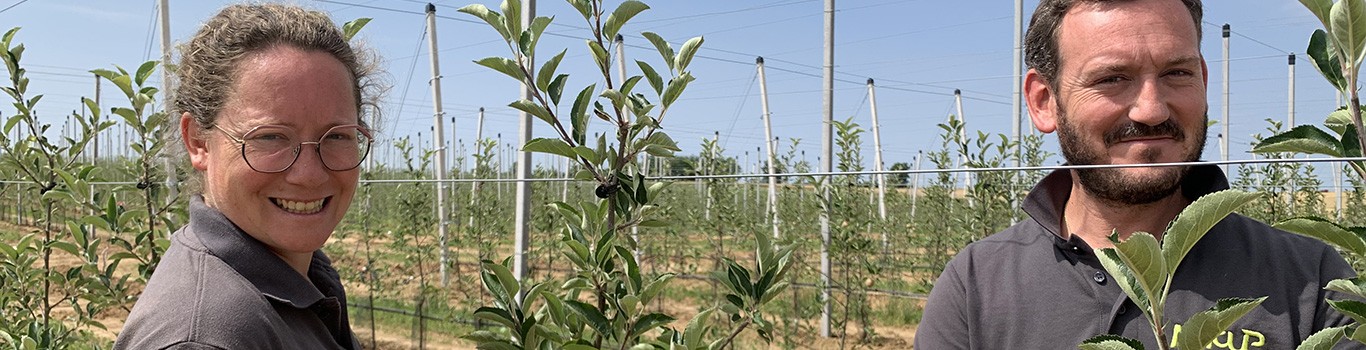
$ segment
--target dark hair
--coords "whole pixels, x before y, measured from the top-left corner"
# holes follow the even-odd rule
[[[1056,85],[1055,78],[1061,64],[1058,51],[1058,30],[1066,13],[1079,3],[1116,3],[1130,0],[1041,0],[1032,16],[1024,41],[1025,60],[1026,66],[1035,70],[1051,85]],[[1189,12],[1193,20],[1198,43],[1202,36],[1202,21],[1203,13],[1201,0],[1181,0]]]
[[[366,119],[378,119],[377,99],[382,90],[378,81],[374,55],[366,50],[355,48],[344,36],[336,24],[324,13],[295,6],[276,4],[240,4],[226,7],[205,22],[196,34],[180,48],[182,55],[177,71],[179,83],[175,90],[174,102],[177,114],[189,113],[201,128],[211,127],[232,91],[231,87],[236,80],[238,64],[244,57],[276,45],[287,45],[306,50],[314,50],[327,53],[339,60],[351,73],[354,85],[355,101],[361,125],[372,125]]]

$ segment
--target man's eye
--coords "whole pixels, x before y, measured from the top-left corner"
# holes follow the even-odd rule
[[[1109,76],[1096,80],[1092,85],[1102,85],[1113,84],[1121,82],[1127,80],[1122,76]]]

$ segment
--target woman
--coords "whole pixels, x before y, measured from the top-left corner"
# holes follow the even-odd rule
[[[225,8],[207,22],[182,50],[175,101],[181,136],[194,172],[203,181],[202,193],[191,198],[189,223],[171,236],[172,243],[135,307],[116,343],[115,349],[217,348],[228,349],[360,349],[348,322],[345,294],[337,273],[320,249],[346,213],[358,184],[358,166],[370,147],[370,133],[363,115],[375,97],[370,58],[353,49],[326,14],[285,5],[236,5]]]

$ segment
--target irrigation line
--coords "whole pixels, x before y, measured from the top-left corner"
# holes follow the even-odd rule
[[[1279,159],[1253,159],[1235,160],[1134,164],[1078,165],[967,168],[937,169],[830,172],[732,174],[711,175],[663,176],[646,177],[651,180],[695,180],[785,177],[811,177],[857,175],[929,174],[940,173],[974,173],[1008,171],[1041,171],[1087,169],[1167,167],[1209,165],[1238,165],[1255,164],[1356,162],[1366,161],[1366,157],[1343,157],[1339,158],[1301,158]],[[379,183],[434,183],[438,182],[453,183],[480,182],[549,182],[586,181],[570,178],[534,178],[525,180],[509,179],[455,179],[437,180],[427,179],[361,180],[360,184]],[[135,183],[96,183],[94,184],[136,184]]]
[[[419,315],[417,312],[405,309],[393,308],[378,306],[371,306],[349,301],[347,303],[348,307],[393,313],[413,317],[420,317],[424,319],[429,320],[451,323],[468,325],[473,326],[477,326],[476,321],[457,318],[443,318],[432,316],[425,314]]]

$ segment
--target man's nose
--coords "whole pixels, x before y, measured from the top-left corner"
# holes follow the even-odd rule
[[[1156,77],[1145,79],[1136,87],[1138,90],[1134,99],[1130,107],[1128,117],[1135,122],[1151,126],[1159,125],[1171,118],[1171,112],[1167,99],[1170,97]]]

